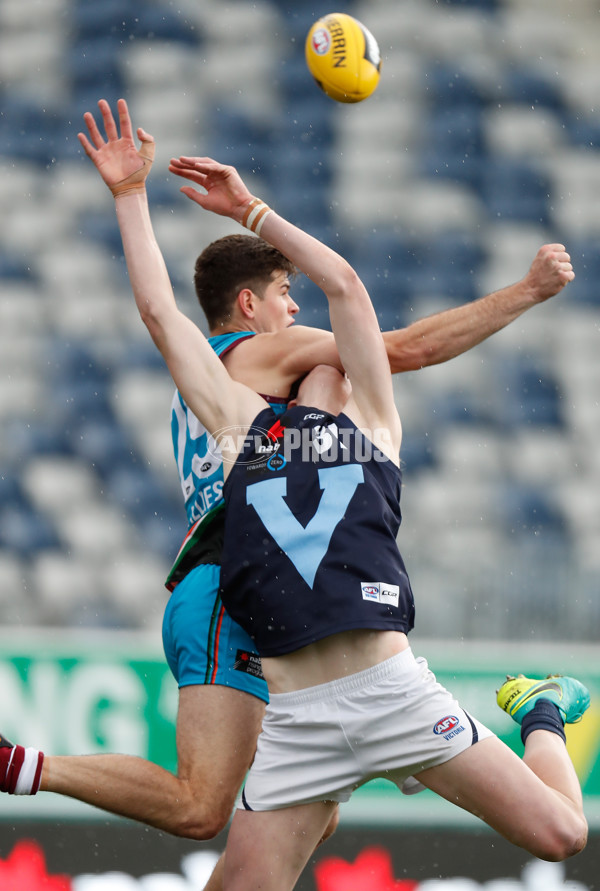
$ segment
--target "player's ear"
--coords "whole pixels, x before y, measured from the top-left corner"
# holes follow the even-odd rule
[[[251,319],[255,317],[255,313],[256,303],[259,299],[255,293],[249,288],[242,288],[237,296],[236,301],[243,317]]]

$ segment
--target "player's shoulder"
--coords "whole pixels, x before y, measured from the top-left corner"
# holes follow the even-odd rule
[[[284,354],[297,347],[303,347],[308,344],[323,342],[333,336],[330,332],[319,329],[295,324],[286,328],[273,332],[264,332],[240,341],[235,351],[238,355],[261,354],[275,352]]]
[[[327,332],[323,331],[325,330],[307,326],[294,324],[273,332],[257,333],[253,339],[258,343],[273,340],[288,340],[286,341],[313,339],[325,335],[332,336]]]

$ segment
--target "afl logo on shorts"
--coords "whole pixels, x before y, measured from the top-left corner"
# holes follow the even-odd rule
[[[434,725],[433,732],[437,735],[443,735],[455,729],[460,723],[459,719],[455,716],[449,715],[440,720]]]

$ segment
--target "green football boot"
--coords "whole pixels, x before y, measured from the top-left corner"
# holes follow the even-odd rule
[[[558,708],[564,723],[575,723],[581,720],[590,703],[590,693],[584,685],[574,678],[556,675],[550,675],[543,679],[533,679],[519,675],[515,678],[508,675],[506,681],[497,692],[497,704],[520,725],[524,716],[533,708],[539,699],[546,699],[555,704]]]

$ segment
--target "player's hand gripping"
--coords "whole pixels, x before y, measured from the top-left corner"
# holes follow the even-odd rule
[[[125,99],[119,99],[117,105],[119,120],[120,136],[108,102],[102,99],[98,103],[103,121],[107,139],[102,136],[92,113],[86,112],[83,116],[89,132],[89,138],[82,132],[77,135],[85,152],[95,165],[103,179],[115,197],[128,193],[144,191],[146,178],[151,169],[155,148],[154,139],[141,128],[137,128],[137,135],[141,143],[139,150],[135,145],[131,121]]]
[[[171,160],[168,171],[194,182],[206,191],[202,192],[188,185],[181,188],[182,192],[205,209],[220,215],[229,217],[241,223],[253,197],[234,167],[222,164],[210,158],[182,156]]]
[[[565,246],[560,244],[546,244],[539,249],[529,270],[523,281],[531,290],[534,302],[539,303],[544,301],[560,292],[565,286],[576,277],[570,260],[570,256],[566,251]]]

